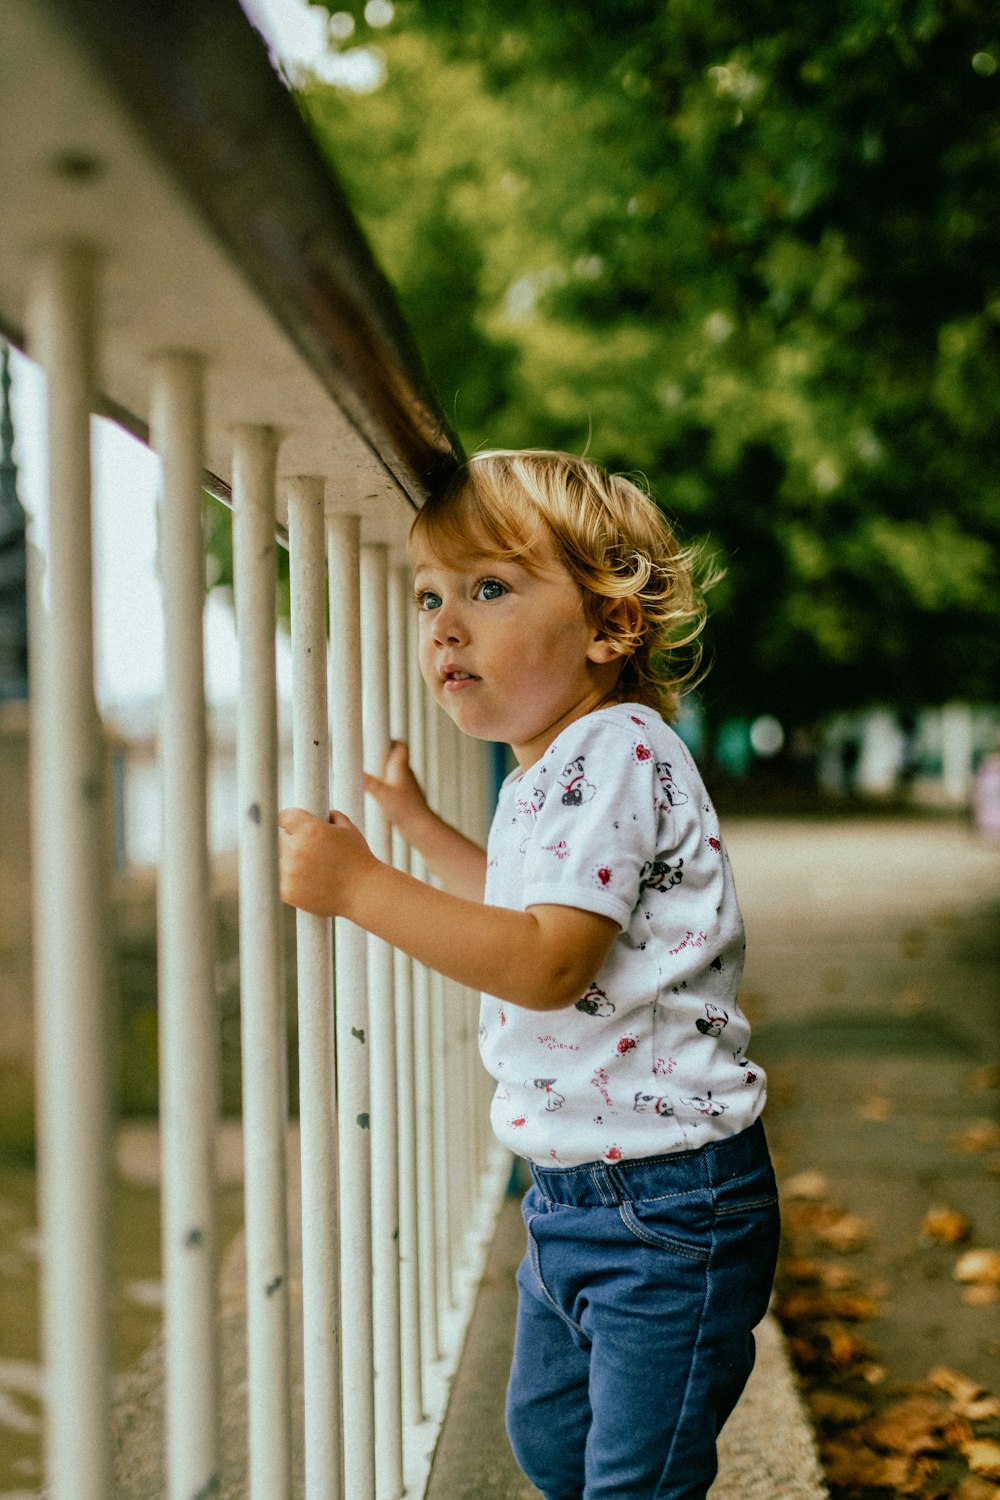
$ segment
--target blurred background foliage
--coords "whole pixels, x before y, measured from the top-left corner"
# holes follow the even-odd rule
[[[712,718],[767,709],[793,725],[838,708],[1000,699],[1000,442],[1000,12],[982,0],[853,0],[835,7],[795,0],[573,0],[401,0],[394,10],[329,0],[341,49],[373,49],[381,83],[363,93],[300,77],[297,96],[398,293],[445,407],[469,452],[480,446],[567,448],[644,479],[687,537],[702,537],[727,574],[713,593],[705,705]]]

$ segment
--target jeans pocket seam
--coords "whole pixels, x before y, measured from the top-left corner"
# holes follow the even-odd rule
[[[540,1248],[531,1228],[537,1214],[532,1214],[526,1222],[530,1259],[537,1284],[546,1302],[562,1321],[582,1335],[583,1331],[563,1310],[547,1286],[543,1277],[540,1262]]]
[[[677,1256],[693,1263],[702,1265],[708,1262],[710,1253],[708,1249],[703,1250],[668,1236],[661,1236],[651,1231],[635,1217],[630,1204],[624,1203],[619,1206],[619,1215],[624,1225],[639,1241],[652,1247]]]
[[[720,1205],[716,1207],[716,1217],[720,1218],[777,1206],[778,1198],[776,1194],[770,1194],[758,1198],[742,1200],[732,1205]]]

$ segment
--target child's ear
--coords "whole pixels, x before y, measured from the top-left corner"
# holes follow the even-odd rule
[[[588,659],[599,664],[608,663],[618,658],[632,654],[641,625],[641,611],[637,599],[627,597],[615,601],[602,610],[602,618],[596,627],[594,636],[587,653]]]

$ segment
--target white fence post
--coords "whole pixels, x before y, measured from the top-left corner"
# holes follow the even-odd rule
[[[239,902],[242,1080],[244,1138],[251,1463],[254,1500],[267,1500],[289,1483],[288,1393],[289,1370],[286,1145],[288,1106],[287,1065],[287,1018],[283,986],[282,924],[277,879],[277,701],[275,675],[275,566],[274,521],[276,436],[270,429],[246,425],[235,428],[233,454],[233,551],[237,633],[241,652],[237,762],[239,810]]]
[[[399,1147],[399,1221],[400,1305],[403,1415],[406,1425],[418,1425],[423,1419],[423,1394],[418,1227],[419,1173],[416,1126],[414,1003],[413,960],[398,950],[394,955],[397,1037],[397,1080]],[[408,567],[391,568],[389,590],[389,653],[390,731],[392,741],[409,741],[409,638],[412,597]],[[408,848],[397,832],[392,833],[393,862],[401,869],[409,869]]]
[[[393,951],[385,941],[368,937],[371,1128],[372,1224],[376,1471],[376,1500],[399,1500],[403,1490],[402,1402],[401,1387],[396,1031]],[[389,747],[388,614],[388,575],[386,546],[370,543],[361,549],[361,586],[364,759],[370,772],[381,777]],[[369,800],[365,809],[365,832],[375,857],[387,862],[391,857],[390,827],[375,804]]]
[[[354,925],[339,918],[335,924],[335,968],[341,1260],[342,1403],[344,1443],[344,1491],[349,1500],[375,1500],[375,1466],[373,1373],[369,1043],[366,934]],[[327,524],[330,609],[330,699],[333,805],[360,827],[364,827],[360,577],[360,519],[353,515],[330,515]]]
[[[164,687],[160,726],[163,832],[158,888],[158,933],[159,1107],[162,1167],[162,1235],[165,1300],[167,1493],[176,1500],[213,1492],[219,1483],[219,1364],[216,1279],[218,1254],[214,1158],[219,1086],[219,1039],[212,970],[213,940],[207,833],[207,794],[203,646],[204,548],[202,519],[203,371],[198,355],[177,353],[160,355],[152,365],[151,435],[162,466],[159,535],[164,607]]]
[[[448,1179],[448,1131],[451,1113],[448,1100],[449,1056],[445,1010],[446,980],[433,971],[429,975],[430,997],[430,1099],[429,1118],[432,1158],[434,1257],[436,1278],[437,1341],[440,1348],[445,1346],[445,1323],[452,1300],[453,1228],[450,1209],[451,1195]],[[447,724],[444,715],[435,705],[429,703],[425,721],[426,773],[430,802],[441,815],[448,817],[448,782],[442,750]]]
[[[47,535],[41,556],[37,525],[32,526],[31,660],[33,889],[40,1214],[42,1235],[42,1341],[46,1375],[45,1456],[51,1500],[106,1500],[110,1488],[109,1225],[109,1008],[105,952],[106,916],[102,855],[107,839],[102,743],[94,696],[90,426],[93,387],[95,275],[92,257],[85,247],[63,243],[37,253],[29,314],[30,350],[46,374],[48,494]]]
[[[299,1110],[301,1147],[306,1494],[309,1500],[337,1500],[341,1493],[339,1250],[337,1202],[336,1097],[330,919],[300,911],[296,912],[299,1028]],[[296,803],[324,820],[329,812],[329,741],[326,644],[325,489],[321,479],[300,477],[287,482],[294,697],[293,746]]]
[[[441,1353],[437,1261],[435,1169],[434,1154],[434,1106],[431,1039],[431,974],[425,966],[414,963],[412,971],[414,1043],[414,1095],[417,1171],[420,1187],[417,1206],[417,1246],[421,1342],[425,1387],[428,1366],[439,1360]],[[408,737],[410,764],[433,805],[428,768],[426,723],[430,710],[418,662],[417,626],[411,628],[408,639]],[[410,851],[410,871],[418,878],[426,880],[429,874],[424,860],[416,851]]]

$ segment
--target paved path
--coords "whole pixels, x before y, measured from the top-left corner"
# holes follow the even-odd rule
[[[862,1278],[884,1287],[878,1319],[863,1328],[891,1382],[920,1381],[934,1364],[951,1364],[1000,1394],[1000,1304],[978,1309],[963,1304],[951,1273],[961,1248],[931,1243],[919,1231],[929,1207],[945,1206],[966,1212],[973,1224],[972,1246],[1000,1247],[999,1151],[967,1153],[954,1149],[956,1138],[981,1122],[996,1121],[1000,1090],[987,1087],[986,1065],[1000,1060],[1000,845],[984,843],[961,822],[946,819],[886,820],[727,822],[726,833],[749,934],[744,995],[755,1028],[751,1052],[770,1073],[768,1124],[780,1176],[814,1169],[828,1176],[832,1197],[871,1223],[872,1239],[852,1260]]]

